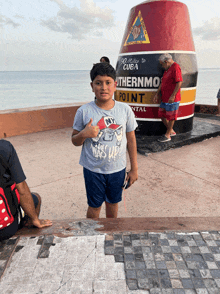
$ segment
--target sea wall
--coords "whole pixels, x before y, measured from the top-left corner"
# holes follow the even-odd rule
[[[0,138],[5,138],[25,134],[56,129],[64,128],[72,126],[76,111],[83,103],[73,103],[75,104],[59,105],[55,105],[42,107],[22,108],[21,109],[5,110],[0,111]]]
[[[76,111],[83,103],[75,103],[73,104],[56,105],[41,107],[23,108],[19,109],[5,110],[0,111],[0,138],[6,138],[8,137],[37,132],[64,128],[72,126]],[[201,105],[197,104],[195,107],[195,112],[198,113],[214,114],[215,116],[218,112],[218,106],[210,105]]]
[[[218,111],[218,106],[212,105],[207,105],[197,104],[196,103],[194,112],[197,113],[211,114],[215,115],[218,114],[219,110]]]

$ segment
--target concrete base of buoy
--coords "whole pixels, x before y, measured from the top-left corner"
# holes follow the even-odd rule
[[[161,136],[151,135],[152,136],[136,134],[137,145],[137,149],[140,154],[147,155],[151,153],[161,152],[167,150],[181,147],[187,145],[193,144],[211,138],[215,137],[220,135],[220,116],[203,114],[195,114],[195,116],[192,130],[188,132],[184,133],[179,133],[176,131],[177,135],[172,137],[171,141],[165,142],[159,142],[158,140]]]
[[[166,129],[165,125],[161,122],[156,121],[158,122],[146,121],[148,122],[142,121],[137,121],[138,125],[138,127],[136,131],[137,134],[150,136],[154,136],[163,135],[165,132],[166,134]],[[193,127],[193,117],[190,118],[181,120],[179,120],[175,121],[174,128],[175,132],[178,133],[185,133],[191,131]]]

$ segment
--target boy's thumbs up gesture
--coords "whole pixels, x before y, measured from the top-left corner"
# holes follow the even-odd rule
[[[95,125],[97,126],[92,126],[93,119],[91,118],[90,120],[83,131],[84,132],[84,136],[87,138],[93,138],[97,136],[99,132],[100,128],[99,130],[99,126]]]

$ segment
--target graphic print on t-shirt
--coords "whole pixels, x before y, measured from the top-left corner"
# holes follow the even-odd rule
[[[109,116],[103,116],[99,121],[97,124],[98,125],[100,130],[98,135],[94,138],[92,138],[92,143],[91,145],[93,156],[98,159],[103,159],[108,158],[108,160],[114,160],[119,156],[122,138],[123,131],[123,127],[122,125],[118,125],[113,117]]]

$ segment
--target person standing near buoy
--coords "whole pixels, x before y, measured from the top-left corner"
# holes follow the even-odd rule
[[[155,104],[156,103],[160,102],[160,106],[159,108],[158,115],[162,120],[167,129],[166,133],[162,137],[157,140],[161,142],[166,142],[171,140],[171,136],[177,135],[173,129],[174,124],[177,119],[179,106],[181,99],[180,89],[183,81],[182,76],[181,69],[179,65],[175,62],[173,60],[171,55],[166,53],[159,57],[159,61],[164,70],[165,70],[162,78],[161,83],[153,99]]]
[[[218,111],[217,115],[220,116],[220,88],[217,94],[217,101]]]
[[[110,61],[108,57],[104,56],[100,58],[100,62],[106,62],[110,64]]]

